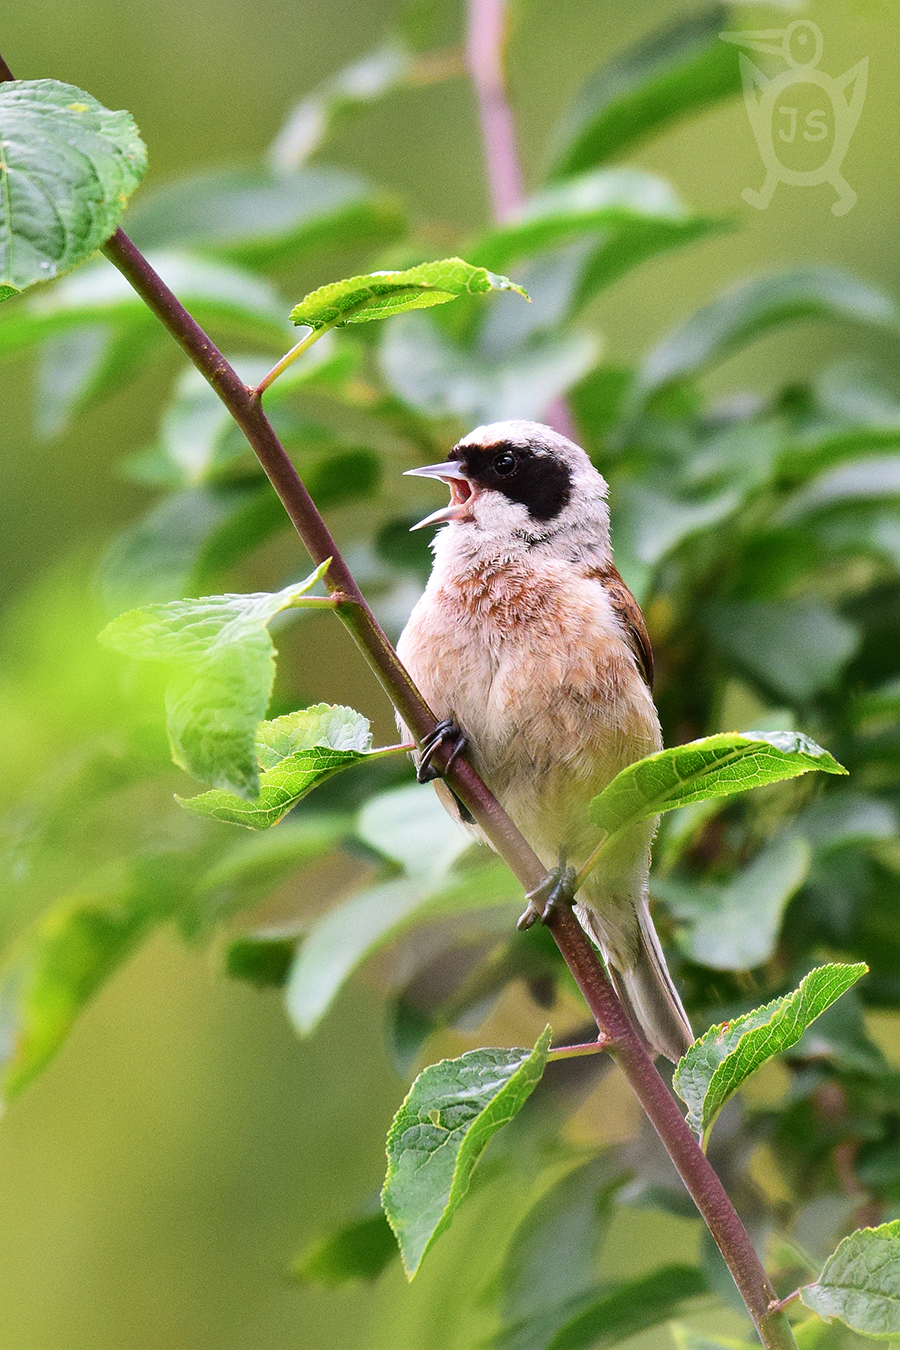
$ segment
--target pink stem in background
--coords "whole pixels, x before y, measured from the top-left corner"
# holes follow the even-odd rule
[[[493,218],[498,224],[514,216],[526,199],[514,119],[507,95],[504,67],[504,56],[508,29],[506,0],[469,0],[466,62],[477,96],[487,182]]]
[[[509,101],[505,75],[505,53],[508,30],[507,0],[469,0],[466,63],[477,97],[485,170],[493,221],[499,224],[515,216],[525,201],[526,195],[514,115]],[[571,439],[576,439],[575,427],[565,399],[557,396],[544,412],[545,419],[554,429]]]

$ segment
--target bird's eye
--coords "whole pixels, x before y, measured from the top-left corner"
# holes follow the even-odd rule
[[[498,475],[507,476],[513,473],[517,466],[517,458],[511,451],[504,451],[495,456],[492,462],[492,468]]]

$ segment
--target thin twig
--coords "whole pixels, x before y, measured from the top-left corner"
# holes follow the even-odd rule
[[[593,1041],[579,1044],[551,1047],[548,1053],[548,1061],[553,1061],[605,1053],[611,1049],[611,1042],[602,1035]]]

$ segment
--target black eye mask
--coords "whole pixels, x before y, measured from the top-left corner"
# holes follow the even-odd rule
[[[459,447],[458,451],[464,472],[479,487],[501,492],[511,501],[524,504],[533,520],[543,522],[551,521],[566,507],[571,495],[571,472],[565,462],[553,455],[541,454],[509,444],[500,444],[488,447]]]

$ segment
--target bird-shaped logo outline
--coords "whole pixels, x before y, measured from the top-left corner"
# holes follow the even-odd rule
[[[828,182],[839,195],[831,208],[834,215],[845,216],[857,202],[857,195],[841,173],[842,164],[860,116],[867,91],[868,57],[863,58],[840,77],[829,76],[817,68],[824,48],[822,31],[811,20],[796,20],[783,29],[719,33],[720,40],[782,57],[788,68],[771,79],[741,51],[739,58],[745,104],[750,122],[767,175],[760,190],[747,187],[742,193],[743,199],[761,211],[767,208],[780,181],[791,186],[817,186]],[[785,89],[798,84],[818,85],[830,102],[835,120],[831,147],[824,163],[810,170],[791,169],[780,161],[774,129],[778,101]],[[824,139],[825,123],[815,121],[816,134],[806,137],[811,140]],[[825,118],[826,109],[809,114],[810,118]],[[812,54],[802,49],[812,40]]]

